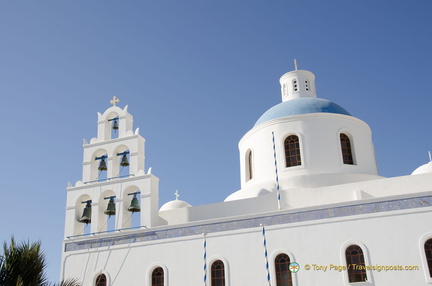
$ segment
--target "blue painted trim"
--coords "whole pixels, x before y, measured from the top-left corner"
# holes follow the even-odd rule
[[[379,213],[391,211],[413,209],[432,206],[432,195],[413,198],[401,199],[344,206],[290,213],[272,215],[268,216],[261,216],[254,218],[234,220],[226,222],[163,229],[154,231],[148,230],[133,234],[127,234],[119,236],[102,238],[91,238],[91,239],[65,243],[65,252],[103,247],[149,241],[167,239],[178,237],[182,237],[227,231],[254,228],[260,227],[262,225],[266,226],[287,224],[351,216],[357,215]]]

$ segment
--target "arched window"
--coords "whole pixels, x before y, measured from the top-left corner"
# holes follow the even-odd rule
[[[103,274],[101,274],[97,277],[96,282],[96,286],[106,286],[107,284],[107,280],[105,275]]]
[[[289,256],[283,253],[278,255],[275,259],[276,284],[278,286],[292,286],[292,277],[290,269],[289,271],[290,260]]]
[[[211,286],[225,286],[225,276],[224,263],[220,260],[216,260],[218,261],[213,262],[211,268]]]
[[[426,258],[428,264],[429,274],[431,278],[432,276],[432,239],[430,239],[426,241],[424,246]]]
[[[160,267],[158,267],[154,269],[152,273],[152,282],[151,286],[164,286],[164,272],[162,268]]]
[[[291,135],[286,138],[284,142],[285,150],[286,167],[289,167],[301,165],[301,160],[300,149],[299,140],[298,136],[294,135]]]
[[[341,149],[342,153],[343,161],[344,164],[348,164],[353,165],[354,163],[352,153],[351,145],[349,137],[346,134],[342,133],[340,135]]]
[[[357,245],[350,245],[346,250],[345,254],[348,271],[348,275],[349,281],[350,283],[355,282],[360,282],[367,281],[367,277],[364,258],[363,252],[361,248]]]
[[[252,150],[249,149],[246,154],[246,181],[248,181],[252,179],[253,177],[253,169],[252,154]]]

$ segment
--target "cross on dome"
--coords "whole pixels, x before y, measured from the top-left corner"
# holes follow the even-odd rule
[[[180,195],[179,196],[179,192],[177,189],[175,192],[176,200],[178,200],[178,199]]]
[[[295,70],[298,70],[297,60],[295,58],[294,61]]]
[[[115,95],[111,101],[110,99],[110,103],[114,105],[112,106],[116,106],[116,103],[119,103],[120,101]]]

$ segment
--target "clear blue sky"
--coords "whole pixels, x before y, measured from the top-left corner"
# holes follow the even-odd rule
[[[432,72],[432,1],[318,0],[259,0],[184,0],[77,0],[69,1],[47,0],[0,0],[0,94],[2,111],[0,148],[2,156],[1,174],[0,241],[8,240],[12,234],[20,240],[42,240],[49,264],[48,273],[51,281],[57,281],[59,276],[67,181],[74,182],[81,179],[82,141],[96,136],[96,112],[103,112],[110,106],[109,101],[113,96],[119,97],[121,107],[127,104],[141,135],[146,138],[146,168],[152,167],[153,173],[160,178],[160,205],[174,198],[173,192],[180,189],[181,199],[195,205],[219,202],[239,188],[238,141],[253,125],[263,112],[280,101],[279,76],[293,69],[293,58],[297,59],[300,68],[316,73],[317,96],[334,101],[372,127],[380,175],[391,177],[410,174],[415,168],[428,161],[427,151],[432,150],[431,114],[432,94],[430,87]]]

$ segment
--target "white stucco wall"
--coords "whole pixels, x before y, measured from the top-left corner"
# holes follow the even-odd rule
[[[366,259],[366,265],[408,265],[419,266],[417,271],[369,271],[367,275],[370,282],[362,285],[426,285],[424,259],[419,247],[420,241],[424,235],[432,235],[429,227],[432,216],[432,207],[342,217],[329,219],[312,220],[305,222],[275,225],[266,227],[267,248],[270,262],[270,272],[275,286],[274,267],[272,260],[281,252],[291,255],[291,260],[300,263],[301,269],[297,274],[293,274],[295,285],[349,285],[346,278],[347,272],[304,270],[305,264],[330,265],[346,265],[343,253],[346,247],[352,244],[362,245]],[[169,286],[203,285],[203,235],[197,234],[183,237],[162,239],[146,242],[132,242],[116,246],[92,248],[64,253],[63,278],[78,277],[86,286],[91,284],[100,269],[104,269],[111,279],[109,285],[146,285],[151,270],[156,265],[166,268],[167,281]],[[213,232],[207,234],[207,262],[209,266],[216,258],[225,261],[227,285],[266,285],[266,277],[262,231],[260,227]],[[158,232],[158,227],[152,230]]]

